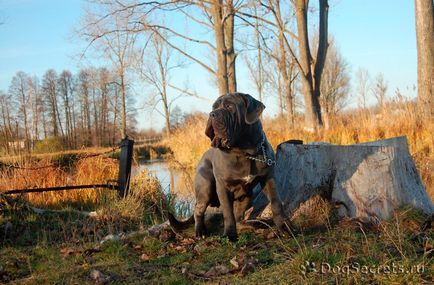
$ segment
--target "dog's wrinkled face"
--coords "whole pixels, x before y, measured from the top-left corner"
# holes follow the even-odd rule
[[[247,94],[239,93],[231,93],[219,97],[213,105],[213,111],[210,113],[205,133],[211,140],[211,146],[219,148],[228,148],[235,147],[242,133],[245,128],[256,123],[265,107],[262,103],[251,96]]]

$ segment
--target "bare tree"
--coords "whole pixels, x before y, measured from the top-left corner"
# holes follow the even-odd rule
[[[422,106],[426,115],[432,118],[434,117],[434,9],[432,0],[415,0],[416,28],[417,43],[418,77],[418,99]]]
[[[377,105],[379,109],[381,114],[384,112],[386,97],[387,88],[388,88],[387,84],[382,73],[379,73],[375,78],[373,83],[372,92],[375,97],[377,101]]]
[[[238,9],[237,5],[241,5],[243,1],[234,2],[230,0],[190,1],[183,0],[173,1],[156,1],[144,2],[136,0],[126,3],[114,0],[99,0],[91,2],[97,6],[105,8],[105,12],[86,24],[85,29],[108,22],[115,22],[120,17],[126,20],[126,27],[108,29],[97,37],[98,39],[104,35],[121,31],[143,35],[153,34],[161,38],[166,44],[188,60],[202,67],[216,78],[220,94],[236,91],[236,70],[235,66],[237,55],[234,45],[235,17]],[[180,31],[179,24],[172,27],[161,22],[172,14],[183,15],[187,22],[191,23],[197,27],[203,32],[213,32],[215,43],[214,45],[211,40],[194,38],[189,32]],[[185,43],[196,45],[200,48],[207,47],[215,54],[217,68],[200,54],[188,51],[185,47]]]
[[[253,13],[256,17],[254,21],[254,44],[253,48],[255,49],[255,53],[253,53],[251,57],[247,56],[244,57],[244,60],[249,71],[251,77],[255,85],[259,100],[263,102],[263,94],[265,87],[266,82],[265,69],[263,62],[264,54],[262,41],[261,37],[262,35],[261,33],[259,20],[258,18],[257,5],[253,5]],[[250,43],[249,38],[245,41]]]
[[[102,11],[96,12],[91,10],[87,10],[84,20],[83,28],[80,35],[99,53],[106,58],[112,63],[118,77],[117,84],[119,85],[121,98],[121,138],[125,138],[127,130],[127,112],[126,108],[127,86],[127,72],[136,58],[135,49],[135,45],[137,37],[136,33],[129,31],[129,16],[130,11],[123,9],[114,13],[112,5],[106,1],[95,2]],[[105,15],[113,15],[110,19],[102,20]]]
[[[98,83],[100,95],[99,110],[99,117],[100,125],[99,132],[100,142],[105,145],[110,143],[109,140],[108,131],[110,115],[109,113],[110,109],[109,110],[109,105],[111,94],[110,83],[113,82],[113,75],[108,69],[104,68],[100,68],[98,71]]]
[[[294,124],[294,118],[295,110],[293,94],[293,83],[295,79],[292,75],[294,72],[294,65],[293,58],[288,57],[288,52],[286,44],[290,41],[286,38],[285,31],[285,26],[284,19],[282,15],[280,4],[280,0],[274,0],[276,1],[268,0],[269,6],[272,10],[277,24],[278,34],[278,54],[274,57],[277,61],[279,70],[283,80],[283,86],[282,90],[284,95],[286,106],[287,112],[288,122],[292,127]]]
[[[359,107],[363,108],[365,110],[367,109],[368,93],[368,92],[370,88],[370,79],[369,72],[365,69],[359,68],[357,72],[356,71],[357,85],[356,89],[357,91]]]
[[[17,111],[18,119],[23,122],[24,134],[26,152],[30,152],[30,120],[31,114],[30,99],[30,95],[28,83],[29,81],[29,76],[25,73],[19,70],[12,79],[11,84],[9,88],[9,92],[14,100],[18,103],[18,109]]]
[[[323,123],[320,104],[319,100],[320,96],[321,77],[325,62],[328,45],[328,0],[319,0],[319,36],[317,52],[315,59],[311,55],[309,44],[309,39],[307,21],[308,17],[307,13],[309,6],[309,2],[305,0],[295,0],[295,8],[297,21],[298,37],[300,62],[299,67],[301,72],[301,76],[305,101],[305,127],[309,130],[313,130],[322,127]]]
[[[58,84],[57,86],[58,78],[57,73],[53,69],[49,69],[43,76],[42,87],[42,91],[44,95],[47,108],[51,120],[52,130],[52,135],[57,137],[59,135],[63,137],[64,135],[63,129],[60,116],[58,101]]]
[[[59,92],[62,99],[63,100],[65,124],[65,130],[67,145],[71,148],[74,144],[74,138],[73,134],[74,130],[73,125],[73,109],[72,105],[73,99],[72,97],[75,90],[75,83],[72,75],[70,71],[64,70],[60,75],[58,80]]]
[[[13,127],[12,123],[13,121],[11,109],[12,109],[11,104],[12,100],[11,99],[11,95],[5,93],[1,91],[0,92],[0,103],[1,127],[1,132],[5,149],[8,154],[11,152],[11,148],[9,144],[9,142],[13,140],[16,136],[13,132]]]
[[[165,127],[166,135],[169,136],[171,132],[171,124],[170,120],[171,116],[171,112],[170,107],[171,103],[168,92],[169,86],[169,76],[172,69],[178,67],[171,62],[172,50],[170,49],[162,38],[157,36],[152,38],[152,44],[148,49],[144,50],[142,54],[147,56],[142,56],[142,63],[139,67],[139,72],[142,78],[151,86],[154,91],[155,96],[152,99],[153,105],[153,109],[157,110],[165,119]],[[154,106],[161,102],[163,111],[161,112]]]
[[[292,11],[291,6],[287,6],[281,7],[281,1],[271,0],[257,2],[252,2],[253,8],[249,10],[239,10],[237,16],[254,29],[254,34],[256,41],[254,46],[250,44],[251,40],[247,40],[245,45],[248,49],[253,48],[257,50],[257,60],[264,67],[257,66],[258,70],[253,77],[258,86],[262,87],[258,79],[261,79],[269,83],[269,87],[278,95],[280,113],[283,115],[285,107],[289,126],[293,126],[295,121],[295,89],[294,87],[297,76],[297,69],[296,60],[291,46],[294,35],[288,28],[288,21],[292,16]],[[266,58],[266,64],[262,64],[262,53]],[[250,63],[251,74],[256,65]],[[267,69],[264,73],[260,71]]]
[[[346,106],[349,93],[350,84],[350,79],[348,73],[348,65],[332,42],[328,50],[325,65],[321,80],[322,80],[321,87],[321,95],[320,100],[324,118],[324,124],[327,129],[330,125],[330,118],[336,116],[338,112]]]
[[[32,140],[39,140],[40,136],[40,126],[41,118],[43,113],[43,102],[42,100],[39,79],[35,76],[28,79],[28,83],[30,96],[30,101],[32,117],[31,118],[31,136]]]
[[[261,22],[270,29],[274,29],[274,33],[278,39],[278,43],[280,55],[279,62],[282,76],[284,76],[285,88],[288,88],[290,80],[285,74],[284,70],[289,70],[290,66],[284,67],[283,65],[287,62],[293,63],[298,68],[302,85],[305,104],[305,128],[310,131],[323,127],[323,122],[321,112],[321,106],[319,101],[320,95],[321,77],[325,62],[328,45],[328,0],[319,0],[319,19],[318,46],[316,49],[316,57],[312,56],[310,47],[308,21],[309,1],[303,0],[297,0],[291,1],[293,6],[280,7],[283,2],[275,0],[259,1],[260,6],[265,7],[271,14],[273,19],[269,20],[268,14],[260,17]],[[289,29],[287,19],[292,17],[282,17],[282,11],[291,11],[291,7],[295,15],[298,34],[295,34]],[[246,18],[258,18],[257,16],[247,13],[238,11],[238,16]],[[297,54],[291,39],[295,42],[298,48]],[[281,60],[285,56],[285,61]]]
[[[80,129],[85,132],[84,141],[85,145],[90,145],[90,141],[92,133],[92,129],[90,99],[91,85],[91,81],[90,74],[89,70],[80,70],[78,77],[78,89],[80,100]]]

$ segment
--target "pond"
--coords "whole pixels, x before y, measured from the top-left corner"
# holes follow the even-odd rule
[[[138,165],[132,169],[132,176],[136,175],[146,169],[147,169],[149,173],[157,178],[165,194],[171,197],[175,197],[175,209],[181,213],[177,213],[184,216],[187,212],[191,212],[191,208],[193,203],[194,198],[191,174],[185,172],[179,169],[175,169],[170,167],[167,161],[158,159],[152,160],[138,159]]]

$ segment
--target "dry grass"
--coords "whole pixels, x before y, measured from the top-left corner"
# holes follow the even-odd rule
[[[332,206],[318,198],[306,202],[306,212],[300,211],[295,215],[294,222],[302,232],[287,238],[276,237],[270,229],[247,229],[240,232],[239,240],[234,244],[221,237],[198,239],[173,234],[159,237],[141,236],[99,244],[102,238],[109,234],[127,233],[139,230],[160,221],[168,202],[157,179],[144,171],[132,179],[130,197],[120,201],[116,195],[104,195],[95,190],[60,193],[30,194],[24,197],[27,201],[10,201],[0,195],[0,281],[15,284],[53,284],[60,283],[81,284],[94,283],[89,274],[94,268],[109,277],[109,283],[139,283],[142,279],[151,284],[231,283],[240,284],[335,284],[427,284],[433,281],[433,232],[420,230],[426,217],[414,210],[406,208],[397,209],[389,220],[370,227],[356,221],[335,221]],[[301,129],[287,129],[284,119],[264,120],[264,126],[268,137],[274,147],[287,139],[301,139],[305,142],[324,141],[341,144],[348,144],[402,135],[408,136],[411,153],[416,160],[430,195],[434,198],[433,143],[434,121],[425,120],[423,125],[410,109],[403,113],[375,119],[366,112],[341,115],[330,129],[319,134],[306,133]],[[0,174],[0,190],[27,187],[45,187],[68,184],[102,183],[117,177],[118,161],[103,156],[78,160],[69,168],[55,167],[36,170],[3,168]],[[194,167],[202,154],[210,145],[204,134],[206,117],[196,116],[164,143],[169,144],[177,164],[187,172]],[[29,202],[44,206],[73,200],[79,204],[91,200],[96,203],[97,217],[83,217],[67,211],[40,215],[31,211],[25,205]],[[242,273],[241,269],[234,269],[233,260],[237,257],[250,257],[254,264],[251,272]],[[217,266],[227,268],[228,272],[215,276],[206,275]],[[406,270],[396,273],[384,273],[379,269],[390,268],[395,265]],[[320,272],[322,263],[331,265],[336,271]],[[50,164],[50,160],[21,165],[27,167]],[[344,268],[360,264],[361,270],[347,273]],[[423,272],[406,272],[416,266],[422,266]],[[363,273],[363,268],[373,269],[380,273]],[[316,265],[317,272],[306,266],[306,262]]]
[[[271,144],[276,148],[278,144],[291,139],[300,139],[307,143],[315,141],[320,141],[346,145],[400,136],[406,136],[409,143],[410,152],[415,160],[429,195],[434,199],[434,119],[420,117],[417,109],[413,102],[402,102],[389,103],[382,114],[371,110],[357,110],[340,115],[332,119],[332,123],[328,129],[317,133],[303,131],[301,118],[296,118],[296,128],[289,128],[285,118],[279,117],[272,119],[267,118],[263,120],[264,129]],[[171,138],[166,141],[173,153],[173,158],[188,168],[194,168],[204,151],[209,148],[210,143],[208,138],[204,135],[206,117],[197,115],[194,119],[187,122],[183,128],[177,130]]]
[[[42,188],[58,186],[96,184],[106,184],[108,180],[116,179],[118,174],[118,161],[113,159],[100,156],[81,159],[74,163],[69,167],[56,166],[49,160],[42,160],[38,162],[27,162],[19,164],[17,169],[4,166],[0,174],[0,192],[15,189],[23,189]],[[87,190],[35,193],[23,194],[24,198],[37,206],[51,206],[68,202],[79,204],[98,203],[105,195],[106,189],[87,189]],[[48,165],[52,165],[49,167],[43,167]]]
[[[206,125],[206,117],[198,113],[186,121],[182,128],[177,129],[170,138],[166,139],[163,143],[167,144],[174,154],[173,158],[183,165],[188,168],[193,168],[197,163],[203,154],[209,147],[209,140],[204,133]]]

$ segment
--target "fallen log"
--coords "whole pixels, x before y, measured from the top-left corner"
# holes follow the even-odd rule
[[[396,208],[402,205],[408,205],[421,210],[428,215],[432,215],[434,211],[434,206],[424,187],[413,160],[409,152],[406,137],[398,137],[389,139],[360,144],[346,146],[326,144],[311,144],[305,145],[299,144],[283,143],[278,146],[276,157],[276,169],[275,173],[277,190],[282,200],[286,214],[290,215],[303,203],[316,195],[320,195],[338,206],[338,216],[374,220],[383,220],[388,218]],[[249,218],[256,218],[263,210],[268,202],[265,195],[259,193],[253,203],[253,210]]]

